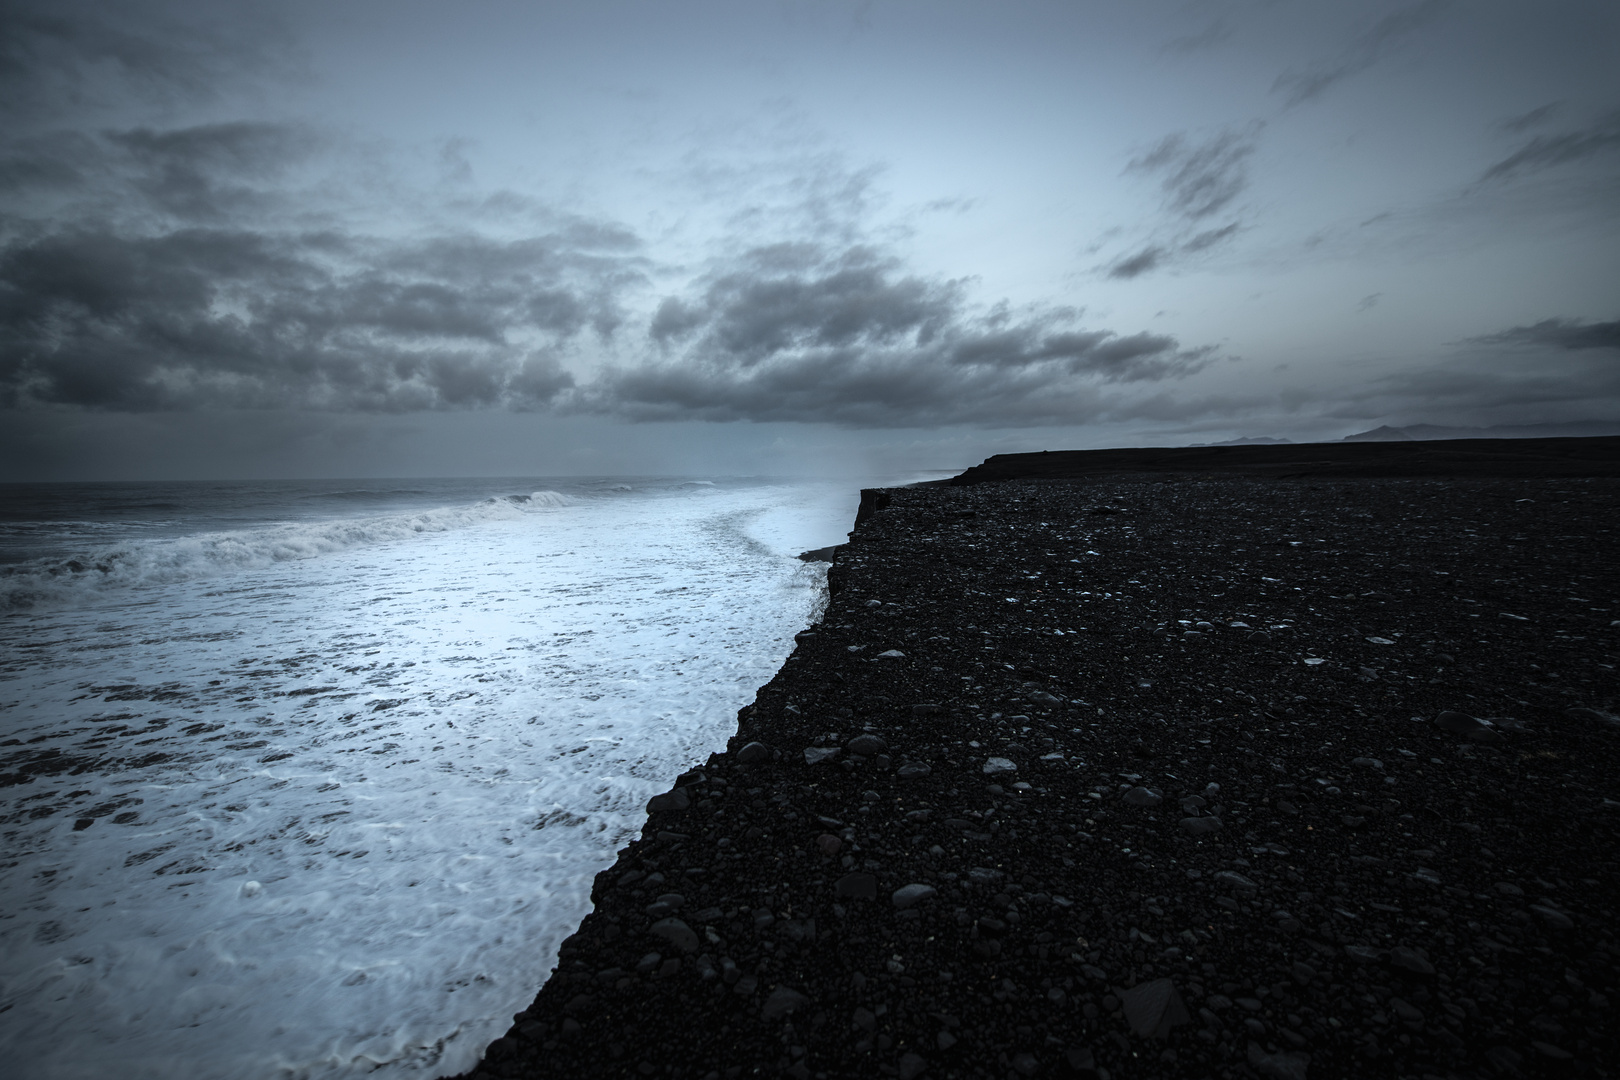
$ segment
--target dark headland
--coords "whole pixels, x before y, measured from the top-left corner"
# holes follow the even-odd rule
[[[645,830],[595,882],[595,909],[562,948],[557,970],[471,1076],[482,1077],[1269,1077],[1605,1077],[1620,1072],[1620,828],[1620,550],[1620,438],[1115,450],[997,456],[948,483],[865,492],[859,522],[829,570],[830,606],[740,718],[731,745],[654,800]]]

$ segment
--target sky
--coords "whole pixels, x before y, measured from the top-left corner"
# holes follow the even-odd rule
[[[995,452],[1266,438],[1333,439],[1382,424],[1509,425],[1620,419],[1620,13],[1612,0],[1305,2],[1301,0],[756,0],[99,2],[0,0],[0,480],[610,474],[839,475],[966,467]]]

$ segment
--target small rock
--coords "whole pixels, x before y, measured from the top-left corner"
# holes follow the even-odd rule
[[[871,757],[887,751],[887,745],[884,740],[877,736],[869,734],[863,734],[853,738],[845,745],[850,753]]]
[[[896,649],[890,649],[876,655],[878,659],[904,659],[907,655],[903,652]]]
[[[821,854],[828,857],[836,856],[841,849],[843,843],[840,837],[830,834],[821,834],[815,841],[816,847]]]
[[[1574,707],[1565,710],[1567,715],[1576,719],[1594,721],[1609,727],[1620,727],[1620,717],[1608,712],[1594,708],[1582,707]]]
[[[1500,894],[1517,897],[1524,895],[1522,888],[1515,884],[1508,882],[1497,882],[1494,887]]]
[[[873,874],[856,872],[846,875],[838,880],[835,885],[835,893],[842,897],[862,899],[875,899],[877,892],[877,879]]]
[[[927,703],[914,704],[911,708],[913,715],[921,716],[926,715],[938,715],[944,712],[943,707],[937,704]]]
[[[809,1003],[809,999],[805,995],[785,986],[778,986],[769,995],[761,1008],[761,1018],[767,1021],[777,1020],[791,1013]]]
[[[807,765],[814,765],[829,761],[835,760],[841,751],[836,747],[825,748],[817,747],[806,747],[803,752],[804,758]]]
[[[1236,872],[1223,870],[1215,873],[1212,879],[1217,883],[1231,887],[1251,889],[1258,888],[1255,882]]]
[[[930,775],[931,767],[924,763],[912,762],[904,764],[898,769],[896,774],[899,779],[904,780],[918,779]]]
[[[898,1075],[901,1080],[914,1080],[928,1069],[928,1060],[913,1052],[907,1052],[900,1057],[897,1066]],[[941,1032],[942,1038],[950,1038],[949,1034]],[[954,1043],[954,1039],[950,1040]]]
[[[1351,760],[1351,765],[1358,767],[1371,769],[1381,771],[1384,767],[1384,763],[1379,759],[1368,757],[1358,757]]]
[[[979,884],[988,884],[1001,881],[1005,875],[999,870],[982,867],[974,867],[968,871],[967,876],[970,881]]]
[[[1501,736],[1488,721],[1482,720],[1460,712],[1452,711],[1444,711],[1437,716],[1435,722],[1440,729],[1450,734],[1461,736],[1475,742],[1488,743],[1496,743],[1501,741]]]
[[[1406,946],[1395,946],[1390,951],[1389,960],[1392,966],[1420,976],[1433,976],[1436,972],[1432,964],[1418,952]]]
[[[1170,979],[1163,978],[1140,984],[1123,992],[1122,1006],[1134,1034],[1146,1037],[1165,1038],[1173,1027],[1189,1023],[1191,1018],[1178,992]]]
[[[1306,1080],[1310,1056],[1301,1052],[1281,1052],[1274,1054],[1266,1053],[1260,1044],[1251,1041],[1248,1045],[1247,1058],[1251,1067],[1270,1080]]]
[[[1564,1062],[1573,1060],[1573,1055],[1567,1051],[1553,1044],[1540,1041],[1532,1041],[1531,1045],[1542,1055],[1552,1060]]]
[[[1415,1006],[1400,997],[1392,997],[1390,1001],[1390,1009],[1403,1020],[1411,1022],[1421,1022],[1424,1018],[1424,1014]]]
[[[1560,930],[1569,930],[1574,928],[1574,923],[1567,915],[1549,906],[1537,904],[1531,905],[1530,910],[1538,916],[1550,928]]]
[[[649,974],[655,970],[661,965],[663,958],[661,954],[656,952],[650,952],[643,957],[638,962],[635,969],[638,973],[644,975]]]
[[[892,895],[893,906],[898,909],[906,909],[937,895],[937,889],[931,885],[920,883],[911,883],[897,890]]]
[[[1360,963],[1377,963],[1380,957],[1379,951],[1370,947],[1355,945],[1345,945],[1345,951],[1348,956]]]
[[[1048,692],[1036,690],[1027,695],[1029,700],[1038,704],[1051,705],[1058,705],[1063,704],[1063,699]]]
[[[1162,795],[1145,787],[1138,786],[1130,789],[1122,795],[1123,800],[1130,805],[1144,808],[1157,806],[1164,801]]]
[[[671,917],[658,920],[649,927],[649,933],[664,940],[681,951],[687,953],[696,953],[699,944],[697,935],[686,923],[678,919]]]
[[[1220,819],[1215,817],[1187,817],[1182,819],[1179,824],[1184,833],[1195,836],[1209,834],[1219,831],[1222,827]]]
[[[1291,968],[1291,974],[1295,981],[1301,985],[1306,985],[1316,978],[1317,973],[1314,968],[1302,962],[1295,962]]]
[[[647,804],[648,813],[654,813],[662,811],[683,811],[689,808],[691,804],[690,797],[684,789],[678,787],[670,791],[653,797]]]
[[[1033,1076],[1039,1070],[1039,1061],[1032,1053],[1023,1052],[1013,1056],[1011,1060],[1012,1068],[1022,1076]]]
[[[1017,772],[1017,765],[1009,759],[1000,757],[989,757],[983,767],[983,774],[990,775],[1010,774]]]
[[[764,743],[755,741],[747,744],[737,751],[736,759],[739,763],[748,764],[769,760],[771,756],[771,749]]]

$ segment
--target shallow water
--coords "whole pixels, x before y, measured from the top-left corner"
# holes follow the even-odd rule
[[[853,516],[857,484],[619,481],[591,483],[443,482],[397,485],[123,485],[49,507],[38,490],[9,500],[4,537],[9,613],[0,622],[0,1023],[0,1055],[32,1076],[339,1076],[363,1074],[434,1076],[467,1068],[546,978],[561,942],[587,910],[590,881],[644,821],[644,801],[691,763],[722,747],[739,709],[772,674],[824,600],[824,567],[791,558],[798,551],[840,541]]]

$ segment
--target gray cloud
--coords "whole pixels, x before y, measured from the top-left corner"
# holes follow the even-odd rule
[[[68,111],[120,104],[132,96],[161,103],[213,99],[219,87],[282,62],[287,48],[287,34],[261,7],[221,3],[205,19],[190,11],[173,18],[161,4],[95,0],[0,0],[0,112],[36,120]]]
[[[1544,122],[1559,108],[1561,103],[1555,102],[1537,107],[1521,114],[1500,121],[1496,126],[1503,131],[1518,134],[1537,126]]]
[[[210,408],[314,408],[383,411],[485,407],[532,408],[548,404],[573,383],[559,361],[564,349],[588,327],[609,336],[622,320],[619,293],[640,280],[639,259],[609,230],[612,246],[591,245],[564,233],[507,242],[467,235],[406,242],[337,233],[276,235],[236,229],[179,229],[148,237],[81,227],[11,244],[0,252],[0,401],[7,406],[50,404],[128,411]]]
[[[1490,167],[1481,177],[1482,181],[1498,180],[1523,172],[1539,170],[1584,160],[1620,150],[1620,111],[1610,114],[1583,130],[1554,134],[1535,136],[1513,153]]]
[[[1151,245],[1112,264],[1108,270],[1108,277],[1118,279],[1133,279],[1156,269],[1164,263],[1170,253],[1161,245]]]
[[[1131,160],[1126,172],[1159,176],[1167,210],[1191,221],[1200,221],[1224,209],[1240,195],[1248,183],[1247,162],[1255,150],[1259,124],[1242,129],[1228,129],[1200,142],[1191,142],[1181,132],[1167,136],[1145,154]]]
[[[1475,343],[1498,345],[1551,347],[1556,349],[1570,351],[1597,349],[1620,350],[1620,320],[1591,323],[1576,319],[1552,318],[1527,326],[1520,326],[1471,339]]]
[[[1249,185],[1248,163],[1256,149],[1263,125],[1255,122],[1243,128],[1223,130],[1202,141],[1192,141],[1184,133],[1173,133],[1128,163],[1125,173],[1157,177],[1169,226],[1161,232],[1161,237],[1107,266],[1107,277],[1129,280],[1226,243],[1242,230],[1238,220],[1212,227],[1206,220],[1229,210]]]
[[[1062,308],[976,310],[965,299],[963,282],[909,276],[897,260],[864,246],[829,251],[806,243],[758,249],[712,277],[697,298],[664,300],[649,332],[666,349],[681,341],[677,353],[610,370],[594,385],[583,388],[576,407],[644,420],[777,421],[829,422],[856,427],[907,427],[951,423],[1022,425],[1080,422],[1107,408],[1104,386],[1150,382],[1185,377],[1211,361],[1209,349],[1184,350],[1171,337],[1082,329],[1073,310]]]
[[[1396,42],[1433,21],[1448,5],[1447,0],[1421,0],[1382,18],[1334,59],[1316,64],[1306,70],[1285,72],[1274,81],[1273,92],[1283,94],[1286,105],[1291,107],[1318,97],[1334,85],[1373,66]]]

